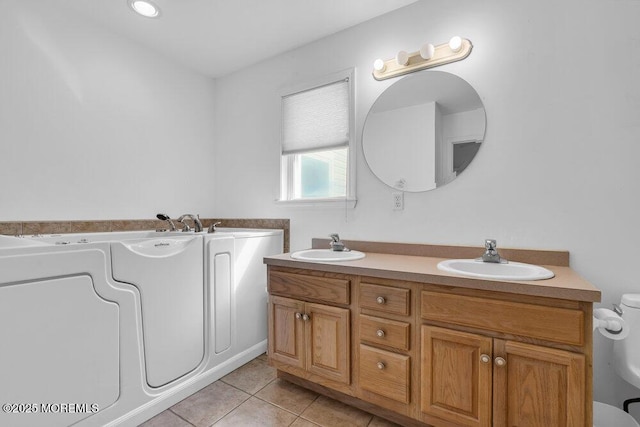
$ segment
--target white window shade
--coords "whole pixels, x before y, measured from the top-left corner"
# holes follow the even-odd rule
[[[349,146],[349,81],[345,79],[309,90],[285,96],[282,99],[283,128],[282,137],[282,154],[302,153],[316,151]]]

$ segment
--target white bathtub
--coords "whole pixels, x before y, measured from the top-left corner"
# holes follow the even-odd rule
[[[266,272],[261,258],[282,252],[282,230],[245,230],[223,229],[211,234],[136,232],[67,234],[18,238],[0,237],[0,403],[5,404],[0,415],[0,425],[23,426],[135,426],[230,372],[266,350]],[[126,275],[119,267],[124,261],[132,262],[136,256],[124,256],[128,247],[138,250],[134,242],[158,242],[160,251],[172,236],[179,236],[191,252],[185,253],[176,269],[191,273],[163,283],[172,297],[163,299],[165,292],[149,293],[158,279],[149,280],[153,275]],[[159,322],[172,319],[155,330],[144,327]],[[159,270],[163,263],[158,257],[150,265]],[[188,291],[182,282],[188,275],[190,283]],[[114,277],[114,270],[127,277]],[[155,317],[147,314],[156,310]],[[162,328],[170,328],[165,335]]]

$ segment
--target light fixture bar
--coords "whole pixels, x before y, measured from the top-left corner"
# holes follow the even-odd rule
[[[430,59],[423,59],[420,50],[407,54],[401,50],[396,57],[386,60],[377,59],[374,64],[373,77],[377,80],[383,80],[417,71],[434,67],[462,60],[470,54],[472,49],[472,44],[469,39],[461,38],[456,36],[446,43],[434,46],[433,53]],[[398,61],[396,58],[404,59],[405,54],[409,56],[406,65],[402,65],[402,61]],[[431,50],[424,47],[422,49],[424,54],[425,50]]]

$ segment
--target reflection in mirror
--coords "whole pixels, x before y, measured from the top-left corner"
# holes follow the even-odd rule
[[[485,111],[481,100],[474,88],[461,78],[452,74],[440,71],[425,71],[401,79],[386,89],[376,100],[368,114],[363,131],[363,149],[366,161],[373,173],[384,183],[396,189],[411,192],[427,191],[441,186],[451,181],[464,171],[476,154],[484,139],[486,120]]]

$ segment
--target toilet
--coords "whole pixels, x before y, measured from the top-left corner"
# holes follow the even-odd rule
[[[593,401],[593,427],[636,427],[640,426],[631,415],[614,406],[599,402]]]
[[[640,347],[640,294],[623,294],[621,300],[620,307],[622,311],[621,315],[629,329],[629,335],[625,338],[614,342],[614,368],[617,374],[626,381],[640,389],[640,359],[636,356]],[[640,427],[640,426],[630,414],[614,406],[593,401],[593,427]],[[625,406],[633,403],[631,399],[625,402]]]

